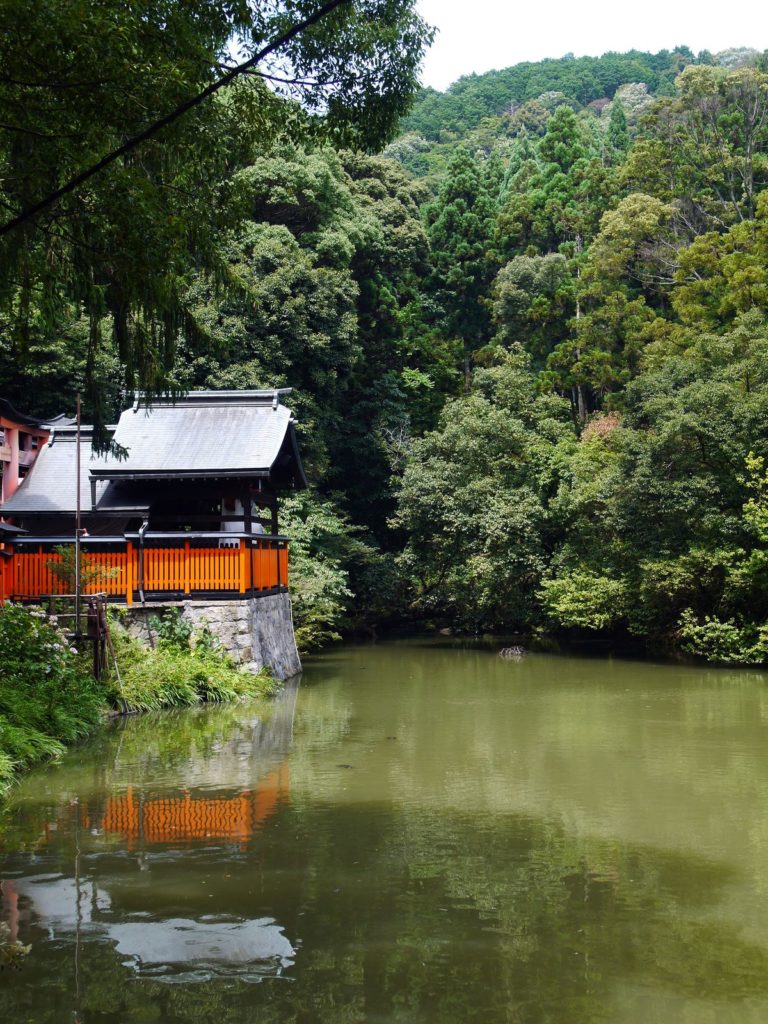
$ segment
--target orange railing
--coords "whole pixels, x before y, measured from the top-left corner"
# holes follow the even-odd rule
[[[146,533],[110,538],[86,538],[82,540],[81,569],[84,593],[104,593],[113,600],[124,600],[129,604],[138,599],[153,599],[192,596],[251,595],[288,587],[288,551],[286,537],[207,533]],[[15,541],[10,558],[3,558],[0,599],[29,600],[72,592],[74,583],[55,567],[65,561],[60,548],[74,546],[71,538],[26,538]]]

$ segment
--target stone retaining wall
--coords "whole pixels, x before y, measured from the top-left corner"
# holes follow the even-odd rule
[[[243,665],[255,673],[266,666],[277,679],[284,680],[301,672],[301,664],[294,637],[290,596],[287,592],[254,598],[214,601],[192,600],[157,603],[142,606],[134,605],[128,611],[130,632],[146,642],[150,618],[171,607],[179,609],[182,620],[188,622],[197,630],[206,626],[237,664]]]

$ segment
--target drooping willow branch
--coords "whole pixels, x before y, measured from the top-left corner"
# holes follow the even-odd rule
[[[235,67],[197,94],[184,102],[93,164],[76,175],[53,192],[24,210],[0,227],[0,238],[29,221],[108,166],[199,105],[216,92],[230,84],[237,77],[247,72],[265,58],[320,21],[341,5],[350,4],[353,0],[330,0],[313,14],[291,28],[264,47],[251,58]]]

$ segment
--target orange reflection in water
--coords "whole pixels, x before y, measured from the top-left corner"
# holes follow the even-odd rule
[[[146,798],[135,795],[130,786],[125,795],[108,798],[101,821],[101,828],[106,832],[118,833],[125,837],[130,850],[138,839],[148,842],[190,841],[209,838],[229,839],[244,844],[274,812],[277,806],[289,796],[289,767],[285,764],[268,774],[255,789],[230,798],[210,797],[194,797],[188,793],[180,797]]]

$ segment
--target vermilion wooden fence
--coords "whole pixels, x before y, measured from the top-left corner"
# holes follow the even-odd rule
[[[188,534],[177,536],[148,534],[142,539],[83,539],[81,569],[84,582],[83,593],[104,593],[114,600],[124,600],[129,604],[142,597],[242,594],[247,595],[288,586],[288,550],[286,538],[267,536],[233,538],[231,534]],[[53,567],[64,560],[56,548],[73,541],[26,539],[13,545],[11,558],[3,558],[0,570],[0,599],[26,600],[72,592],[73,582],[56,573]]]

